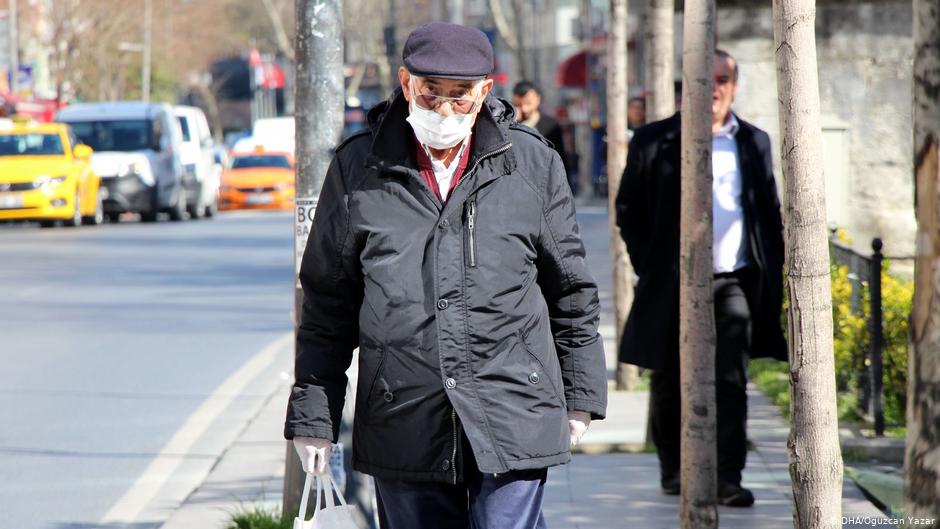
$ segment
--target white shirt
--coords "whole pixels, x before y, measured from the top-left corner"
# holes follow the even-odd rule
[[[713,137],[712,168],[713,172],[713,264],[715,273],[731,272],[746,266],[749,261],[745,220],[741,197],[742,191],[742,178],[740,169],[739,156],[735,136],[741,126],[732,112],[724,125]]]
[[[422,146],[430,159],[435,178],[442,201],[446,201],[450,191],[453,178],[464,151],[469,142],[469,135],[463,142],[457,154],[452,161],[449,167],[445,165],[443,161],[437,159],[433,156],[428,148],[422,144]]]

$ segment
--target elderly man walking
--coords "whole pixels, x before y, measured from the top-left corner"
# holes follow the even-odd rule
[[[490,96],[493,50],[483,32],[458,25],[432,22],[413,31],[404,47],[399,91],[369,113],[369,127],[338,147],[324,184],[300,274],[305,297],[298,336],[295,380],[288,407],[285,434],[295,445],[307,471],[323,473],[339,429],[347,379],[345,373],[358,346],[359,377],[353,439],[353,468],[375,477],[382,529],[544,529],[541,502],[547,467],[570,461],[570,451],[593,419],[602,419],[606,408],[606,368],[598,327],[599,305],[596,284],[589,274],[561,159],[539,134],[514,123],[512,105]]]

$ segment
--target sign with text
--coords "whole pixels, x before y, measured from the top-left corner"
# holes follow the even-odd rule
[[[304,197],[295,199],[295,243],[294,247],[295,251],[295,279],[297,288],[300,288],[299,275],[301,264],[307,241],[312,225],[312,221],[317,207],[318,197]]]

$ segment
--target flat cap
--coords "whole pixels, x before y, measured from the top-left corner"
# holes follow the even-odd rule
[[[423,77],[431,77],[462,80],[474,80],[484,78],[494,70],[494,51],[486,35],[478,29],[460,25],[440,22],[431,22],[417,28],[410,34],[405,43],[402,56],[405,67],[412,74]]]

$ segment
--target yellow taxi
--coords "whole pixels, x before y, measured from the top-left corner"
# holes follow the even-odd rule
[[[295,191],[295,174],[293,158],[290,153],[266,151],[259,149],[253,152],[236,153],[232,155],[229,166],[222,176],[219,198],[219,210],[248,209],[271,209],[288,210],[293,208]]]
[[[99,176],[94,172],[90,163],[92,148],[80,144],[66,124],[36,124],[25,122],[15,122],[0,130],[0,220],[35,220],[45,227],[53,226],[60,220],[67,226],[77,226],[83,224],[100,224],[104,216]]]

